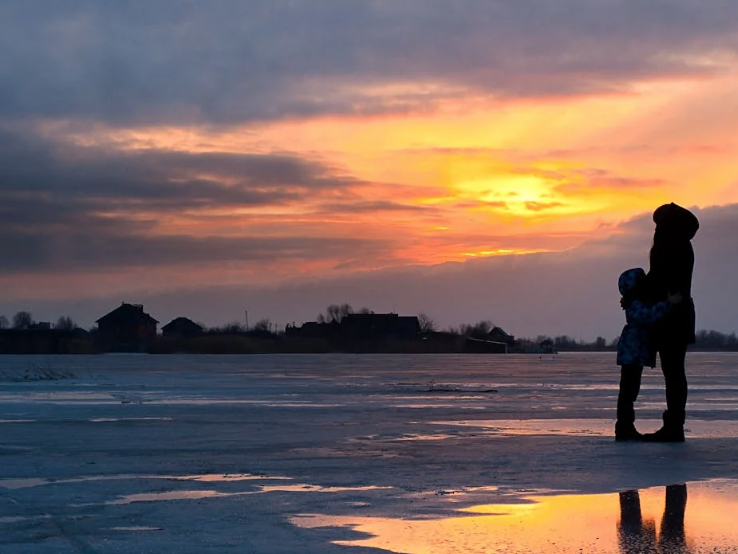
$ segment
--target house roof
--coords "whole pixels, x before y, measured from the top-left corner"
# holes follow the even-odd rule
[[[167,324],[162,327],[162,331],[176,330],[178,329],[182,330],[183,329],[195,331],[202,331],[203,327],[200,325],[185,317],[177,317]]]
[[[506,338],[513,338],[511,337],[513,336],[506,332],[500,327],[497,326],[495,327],[489,331],[489,335],[505,337]]]
[[[96,321],[99,325],[101,322],[108,323],[112,322],[128,324],[153,323],[160,323],[143,310],[143,305],[137,304],[131,304],[123,302],[119,307],[113,310]]]

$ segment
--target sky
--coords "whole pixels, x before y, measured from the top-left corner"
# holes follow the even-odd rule
[[[0,7],[0,314],[27,308],[39,320],[69,315],[86,327],[122,302],[141,302],[162,324],[182,314],[212,326],[236,320],[269,318],[277,325],[314,319],[329,303],[346,303],[380,312],[427,313],[442,327],[490,319],[515,335],[565,334],[584,339],[617,334],[622,323],[615,283],[621,270],[646,263],[652,234],[651,211],[671,200],[696,211],[703,224],[696,238],[695,296],[699,327],[736,331],[733,269],[738,250],[732,227],[738,226],[738,4],[730,0],[699,1],[571,0],[462,1],[412,0],[252,0],[2,1]]]

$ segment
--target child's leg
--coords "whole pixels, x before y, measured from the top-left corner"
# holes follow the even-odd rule
[[[621,371],[620,384],[617,405],[617,421],[619,425],[632,425],[635,420],[634,404],[638,396],[640,390],[643,365],[621,365]]]

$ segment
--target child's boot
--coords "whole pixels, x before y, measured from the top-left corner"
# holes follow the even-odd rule
[[[633,422],[625,422],[617,421],[615,427],[615,437],[616,441],[638,441],[642,440],[643,435],[637,431]]]

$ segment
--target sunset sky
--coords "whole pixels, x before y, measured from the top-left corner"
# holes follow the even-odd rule
[[[39,320],[68,314],[86,326],[122,301],[141,302],[162,323],[182,314],[215,325],[242,318],[245,309],[279,323],[310,320],[328,303],[349,303],[377,311],[426,312],[443,326],[489,318],[517,335],[568,334],[584,338],[616,333],[622,324],[615,284],[619,271],[646,263],[652,231],[650,212],[670,200],[695,209],[703,224],[696,241],[695,293],[700,327],[738,330],[726,301],[738,292],[731,272],[738,249],[738,31],[738,4],[732,0],[639,2],[632,0],[375,0],[212,0],[2,1],[0,11],[0,314],[29,308]]]

